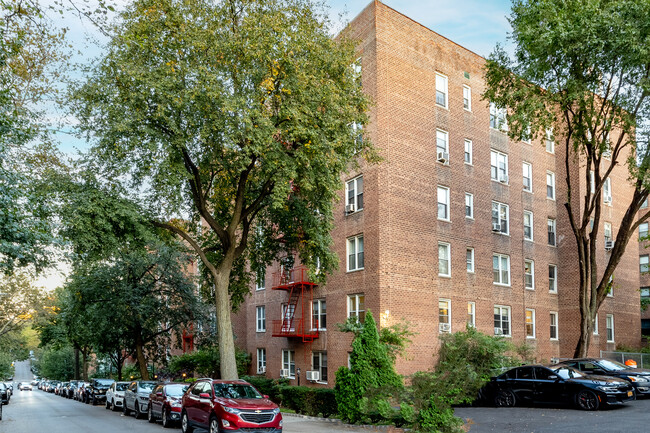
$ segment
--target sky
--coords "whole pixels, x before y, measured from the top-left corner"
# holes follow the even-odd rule
[[[510,12],[511,1],[507,0],[387,0],[383,3],[434,31],[480,55],[486,57],[492,52],[497,43],[505,45],[510,27],[506,17]],[[74,62],[87,63],[101,54],[101,49],[96,42],[101,37],[90,23],[81,21],[75,18],[68,18],[55,24],[69,28],[69,40],[75,49]],[[345,23],[353,19],[369,4],[371,0],[324,0],[330,9],[330,18],[336,30],[342,28]],[[88,144],[68,133],[57,133],[56,137],[60,143],[59,150],[71,156],[88,148]],[[38,284],[50,289],[57,287],[64,279],[67,269],[55,269],[39,279]],[[61,118],[64,114],[50,107],[52,118]],[[124,4],[125,0],[114,0],[114,4]],[[55,0],[45,0],[47,4]],[[73,122],[72,118],[66,121]]]

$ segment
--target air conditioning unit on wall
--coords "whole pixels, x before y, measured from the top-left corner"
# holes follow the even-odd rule
[[[320,372],[316,370],[310,370],[306,371],[306,379],[309,381],[316,381],[320,380]]]
[[[355,204],[347,204],[345,208],[345,212],[347,213],[351,213],[355,212]]]
[[[281,369],[280,373],[280,377],[289,377],[290,375],[290,370],[288,369]]]
[[[438,151],[437,154],[437,161],[442,163],[445,164],[449,161],[449,156],[448,152],[440,151]]]
[[[450,332],[451,330],[451,325],[448,323],[440,323],[439,326],[439,331],[442,332]]]

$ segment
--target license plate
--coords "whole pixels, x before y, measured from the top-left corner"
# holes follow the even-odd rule
[[[632,397],[633,395],[633,391],[628,391],[627,394],[628,397]]]

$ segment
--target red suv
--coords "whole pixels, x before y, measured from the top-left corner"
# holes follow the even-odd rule
[[[242,380],[225,380],[199,379],[187,390],[182,399],[181,428],[183,433],[191,433],[195,427],[206,429],[211,433],[250,431],[270,433],[281,433],[283,422],[279,407],[247,382]]]

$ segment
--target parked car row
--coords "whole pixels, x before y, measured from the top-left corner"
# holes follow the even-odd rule
[[[479,397],[484,401],[491,402],[498,407],[508,407],[518,404],[533,403],[574,405],[583,410],[595,410],[608,405],[619,405],[644,395],[650,395],[650,370],[637,368],[602,358],[581,358],[568,360],[550,366],[530,365],[517,367],[491,379],[481,390]]]
[[[72,389],[73,398],[82,402],[96,404],[103,401],[106,410],[121,411],[126,415],[133,413],[136,419],[145,418],[152,424],[160,420],[165,429],[179,424],[183,433],[193,432],[195,428],[207,429],[211,433],[227,431],[262,431],[270,433],[281,433],[283,422],[279,407],[245,380],[216,380],[203,377],[192,384],[182,383],[163,383],[152,381],[117,382],[110,379],[94,379],[90,382],[74,381],[67,382],[43,381],[38,385],[40,389],[67,397]]]

